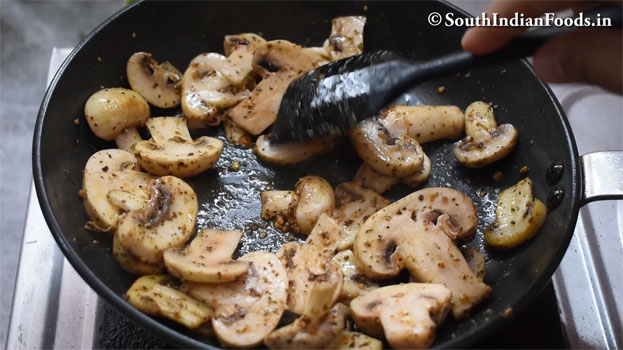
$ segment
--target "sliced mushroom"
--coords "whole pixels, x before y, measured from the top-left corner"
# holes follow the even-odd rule
[[[486,270],[485,259],[482,253],[479,249],[475,248],[466,248],[461,250],[465,258],[468,265],[474,274],[482,281],[486,274]]]
[[[176,106],[180,103],[181,97],[181,89],[180,85],[183,74],[168,61],[161,64],[154,60],[150,53],[142,52],[137,52],[130,57],[127,63],[126,69],[128,82],[131,88],[142,96],[151,104],[161,108],[171,108]]]
[[[254,347],[262,343],[263,339],[277,326],[286,307],[287,294],[286,290],[288,282],[286,271],[276,256],[272,254],[263,252],[256,252],[245,255],[237,261],[250,263],[248,273],[235,281],[226,283],[213,284],[186,282],[182,285],[182,289],[215,310],[211,320],[214,331],[220,342],[229,347],[240,348]]]
[[[171,117],[150,118],[146,125],[151,134],[151,139],[138,142],[134,147],[134,152],[138,159],[139,165],[150,173],[158,175],[172,175],[183,178],[197,175],[206,170],[216,163],[221,154],[223,147],[223,141],[210,137],[202,136],[195,140],[192,139],[188,130],[185,118]]]
[[[531,239],[537,233],[544,223],[547,215],[547,208],[542,202],[534,197],[532,190],[532,181],[528,178],[524,178],[515,185],[508,188],[499,194],[496,212],[496,219],[494,223],[484,231],[484,237],[487,244],[495,248],[502,249],[511,249]]]
[[[366,163],[364,162],[358,169],[354,178],[353,181],[359,183],[362,187],[370,189],[380,194],[384,193],[388,190],[394,185],[399,182],[399,179],[393,176],[383,174],[377,171]]]
[[[245,100],[240,103],[229,112],[229,116],[243,129],[253,135],[259,135],[269,126],[274,123],[283,96],[290,82],[299,76],[323,63],[325,59],[316,50],[305,50],[300,46],[284,40],[268,41],[260,46],[254,51],[253,66],[255,71],[262,75],[263,79]]]
[[[394,348],[404,349],[425,348],[429,347],[434,341],[437,326],[443,322],[449,310],[451,291],[443,285],[437,284],[415,283],[408,283],[383,287],[370,292],[353,300],[350,305],[352,312],[352,316],[358,326],[367,333],[376,337],[380,337],[384,335],[390,345]]]
[[[401,179],[401,182],[407,185],[412,187],[416,187],[427,181],[430,176],[431,170],[432,168],[430,159],[425,153],[422,167],[419,171],[412,175]]]
[[[389,107],[382,112],[379,118],[382,125],[391,133],[395,135],[407,135],[415,139],[420,143],[424,143],[442,139],[457,139],[462,135],[465,122],[465,117],[462,111],[456,106],[437,106],[423,105],[411,106],[400,105]]]
[[[123,269],[132,274],[139,275],[143,275],[158,274],[162,272],[164,266],[161,262],[154,264],[146,263],[141,261],[128,252],[119,241],[118,237],[115,233],[113,240],[113,257],[119,264]]]
[[[384,207],[389,205],[389,201],[374,191],[363,187],[355,182],[349,182],[338,185],[335,190],[335,196],[337,204],[332,216],[343,228],[343,235],[338,245],[338,250],[344,250],[352,247],[355,237],[359,230],[361,225],[373,214]]]
[[[149,202],[145,208],[128,212],[119,222],[116,234],[123,247],[133,256],[141,261],[152,264],[157,264],[162,261],[163,253],[168,247],[181,247],[193,233],[198,210],[198,203],[196,194],[190,186],[182,180],[172,176],[165,176],[151,182]]]
[[[407,135],[394,135],[382,126],[378,119],[372,118],[360,123],[349,132],[350,139],[358,155],[371,167],[375,170],[383,174],[398,177],[406,177],[415,174],[423,168],[424,153],[418,142],[414,139]]]
[[[260,193],[262,206],[261,213],[262,220],[273,220],[275,228],[285,232],[291,229],[296,222],[294,217],[294,213],[298,198],[294,191],[268,191]]]
[[[366,275],[372,278],[381,279],[395,276],[405,267],[419,282],[444,284],[452,291],[452,309],[454,317],[458,319],[466,316],[470,309],[484,299],[490,293],[491,288],[479,280],[470,269],[468,264],[453,240],[471,236],[475,232],[477,223],[476,209],[469,198],[456,190],[445,188],[427,188],[415,192],[382,209],[370,217],[362,226],[356,238],[352,251],[359,260]]]
[[[296,225],[294,229],[297,233],[307,234],[311,233],[322,214],[331,215],[335,207],[335,196],[332,186],[324,179],[317,176],[307,176],[298,180],[295,187],[295,191],[297,198],[297,204],[294,215],[296,220]]]
[[[332,19],[332,29],[330,37],[324,42],[324,47],[330,54],[332,60],[337,60],[359,54],[363,53],[363,34],[366,21],[366,17],[362,16],[345,16]]]
[[[169,273],[186,281],[210,283],[221,283],[235,280],[237,277],[246,273],[249,267],[249,263],[245,261],[236,261],[232,260],[232,256],[238,245],[243,233],[238,231],[222,231],[210,229],[201,230],[188,246],[181,248],[176,247],[170,248],[164,251],[164,263]]]
[[[220,69],[226,62],[226,57],[215,53],[204,53],[194,58],[190,63],[182,78],[182,111],[187,118],[197,124],[204,123],[207,125],[217,125],[221,120],[223,115],[218,112],[236,104],[247,97],[249,93],[245,86],[235,86],[226,78],[221,74]]]
[[[338,281],[331,279],[319,279],[311,288],[309,296],[309,300],[300,317],[290,324],[274,331],[267,336],[264,341],[267,346],[272,349],[321,349],[326,347],[337,336],[344,330],[347,308],[342,304],[334,304],[333,296],[338,293],[342,285]]]
[[[106,88],[98,91],[90,96],[85,105],[84,113],[90,128],[97,137],[109,141],[120,139],[117,143],[118,147],[125,150],[130,150],[132,145],[141,138],[135,128],[144,125],[150,116],[149,106],[143,97],[134,91],[122,88]]]
[[[283,245],[277,254],[287,271],[289,280],[288,289],[288,307],[291,311],[301,314],[307,307],[312,287],[320,282],[329,281],[335,281],[339,286],[330,298],[330,304],[333,305],[340,295],[343,282],[343,274],[332,258],[336,251],[338,240],[341,235],[341,228],[335,221],[326,215],[322,215],[311,233],[303,245],[296,243],[288,243]]]
[[[229,142],[235,145],[241,146],[245,148],[250,148],[252,144],[252,140],[251,135],[246,132],[228,117],[226,117],[223,121],[224,128],[226,137]]]
[[[328,348],[336,350],[383,350],[383,345],[381,341],[377,339],[373,338],[362,333],[350,331],[344,331],[333,339],[331,343]]]
[[[330,137],[318,138],[300,142],[283,143],[275,144],[271,143],[267,136],[263,135],[257,138],[253,151],[258,156],[263,160],[269,163],[282,166],[296,164],[312,157],[316,155],[324,153],[330,150],[337,144],[338,138],[334,137]]]
[[[225,62],[219,70],[223,76],[235,85],[243,85],[248,76],[253,70],[252,62],[255,50],[267,41],[261,37],[252,33],[244,33],[246,34],[231,35],[225,36],[225,40],[224,45],[227,58]]]
[[[122,214],[125,210],[122,200],[111,200],[109,193],[118,191],[126,193],[128,197],[137,198],[140,203],[136,206],[141,207],[140,201],[147,202],[148,198],[148,185],[154,178],[148,174],[139,171],[136,158],[129,152],[117,149],[110,149],[96,152],[87,161],[83,174],[82,195],[84,207],[91,221],[87,226],[100,231],[114,231]]]
[[[126,294],[127,301],[141,311],[151,315],[164,317],[179,323],[189,328],[194,329],[198,328],[203,324],[209,321],[213,313],[212,309],[182,292],[178,291],[176,287],[177,282],[171,277],[166,275],[147,275],[139,278],[134,282]]]
[[[458,161],[465,166],[471,168],[479,168],[492,163],[508,155],[514,148],[517,141],[518,133],[515,127],[511,124],[503,124],[498,127],[495,119],[492,106],[484,102],[474,102],[467,107],[465,115],[465,132],[467,137],[460,141],[454,149],[454,153]]]
[[[360,267],[360,263],[356,258],[351,250],[344,250],[335,255],[333,259],[336,263],[338,263],[344,276],[344,281],[340,298],[341,301],[348,303],[355,298],[379,287],[380,286],[365,275]]]

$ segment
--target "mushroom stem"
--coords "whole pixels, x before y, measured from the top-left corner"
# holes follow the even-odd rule
[[[115,142],[118,148],[127,151],[132,152],[132,147],[138,142],[142,140],[140,135],[135,127],[127,128],[115,137]]]

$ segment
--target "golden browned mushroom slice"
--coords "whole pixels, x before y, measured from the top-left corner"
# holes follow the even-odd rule
[[[542,202],[534,197],[532,190],[532,181],[528,178],[524,178],[515,185],[508,188],[499,194],[496,212],[496,219],[494,223],[484,231],[484,236],[487,244],[498,249],[511,249],[532,238],[544,224],[547,213],[547,208]]]
[[[473,272],[480,280],[484,280],[486,274],[486,270],[485,259],[482,253],[479,249],[475,248],[466,248],[461,250],[465,258],[468,265]]]
[[[335,205],[335,194],[330,184],[322,178],[317,176],[307,176],[298,180],[294,191],[267,191],[261,193],[262,203],[262,218],[265,220],[273,220],[276,228],[285,231],[292,229],[296,232],[304,234],[309,234],[322,214],[332,215]]]
[[[433,344],[437,326],[443,322],[449,310],[451,291],[443,285],[437,284],[415,283],[408,283],[379,288],[353,300],[350,305],[352,317],[361,329],[372,336],[380,337],[384,335],[390,345],[394,348],[405,349],[426,348]]]
[[[137,52],[130,57],[127,63],[126,69],[128,82],[131,88],[142,96],[151,104],[161,108],[169,108],[177,106],[180,102],[181,96],[181,89],[180,85],[183,74],[168,61],[161,64],[154,60],[150,53],[142,52]]]
[[[288,243],[283,245],[277,254],[287,271],[289,280],[288,289],[288,307],[291,311],[301,314],[306,309],[310,296],[311,289],[315,284],[325,281],[335,281],[340,287],[335,289],[335,293],[330,297],[331,305],[337,300],[340,295],[343,282],[343,275],[339,267],[332,259],[337,249],[337,242],[341,235],[341,228],[335,221],[326,215],[322,215],[303,245],[296,243]]]
[[[326,60],[315,50],[305,50],[300,46],[284,40],[276,40],[267,42],[259,46],[255,51],[253,59],[253,66],[255,71],[262,75],[263,79],[255,88],[248,97],[230,111],[229,116],[243,129],[253,135],[259,135],[269,126],[274,123],[283,96],[290,82],[304,73],[318,66]]]
[[[350,130],[349,134],[351,142],[359,156],[371,167],[375,170],[385,175],[400,177],[405,177],[413,175],[422,169],[424,158],[424,153],[418,142],[414,139],[407,135],[393,135],[384,127],[381,124],[377,118],[370,118],[360,123]]]
[[[158,274],[162,272],[164,266],[163,266],[162,262],[154,264],[146,263],[141,261],[128,252],[119,241],[118,237],[115,233],[113,240],[113,257],[123,269],[132,274],[141,275]]]
[[[384,193],[388,190],[394,185],[399,182],[399,178],[393,176],[387,175],[380,173],[366,163],[364,161],[360,167],[359,167],[353,180],[353,181],[358,183],[365,188],[371,189],[380,194]]]
[[[136,209],[141,208],[148,201],[148,185],[153,178],[148,174],[139,171],[136,158],[129,152],[117,149],[110,149],[97,152],[91,156],[85,165],[81,195],[85,209],[91,221],[86,225],[90,228],[101,231],[114,231],[122,214],[126,210],[125,207],[134,204]],[[122,202],[121,195],[125,194],[127,204]],[[114,196],[108,196],[112,192]]]
[[[336,263],[338,263],[344,276],[344,281],[340,298],[340,301],[347,303],[355,298],[379,287],[379,285],[367,277],[365,275],[359,265],[360,264],[351,250],[344,250],[335,255],[333,259]]]
[[[221,154],[223,147],[223,141],[210,137],[202,136],[195,140],[192,139],[188,130],[186,119],[177,117],[159,117],[148,120],[146,124],[151,134],[151,139],[138,142],[134,145],[134,152],[141,167],[152,174],[161,175],[172,175],[183,178],[195,176],[209,168],[216,163]]]
[[[454,149],[454,153],[458,161],[465,166],[471,168],[479,168],[492,163],[506,156],[514,149],[518,137],[518,133],[515,127],[511,124],[503,124],[498,126],[494,116],[492,105],[479,101],[471,104],[467,107],[465,115],[465,132],[467,136],[456,145]]]
[[[179,283],[171,277],[166,275],[147,275],[139,278],[134,282],[126,294],[127,301],[141,311],[151,315],[164,317],[179,323],[189,328],[194,329],[209,321],[212,315],[212,309],[182,292],[175,287]]]
[[[221,121],[223,115],[218,112],[234,105],[248,96],[248,89],[244,86],[235,86],[226,78],[221,74],[220,69],[226,62],[226,57],[216,53],[204,53],[194,58],[190,63],[182,78],[182,110],[185,116],[195,124],[216,125]]]
[[[227,58],[224,64],[219,69],[222,75],[235,85],[240,85],[244,84],[247,77],[253,70],[252,63],[255,49],[267,41],[261,37],[252,33],[244,33],[242,34],[225,36],[224,46]]]
[[[136,92],[132,90],[121,88],[106,88],[98,91],[89,97],[85,105],[84,113],[90,128],[96,136],[105,140],[110,141],[114,140],[119,148],[125,150],[130,150],[133,144],[141,139],[136,128],[145,124],[150,116],[149,106],[143,97]]]
[[[336,207],[333,213],[333,217],[343,228],[343,235],[338,245],[338,250],[342,250],[349,249],[352,245],[361,225],[373,214],[384,207],[389,205],[389,201],[374,191],[363,187],[355,182],[349,182],[338,185],[335,190]]]
[[[420,144],[442,139],[457,139],[462,135],[465,122],[465,118],[463,113],[457,106],[436,106],[422,105],[412,106],[399,105],[389,107],[382,112],[379,118],[383,126],[391,133],[397,135],[406,134],[418,141]]]
[[[122,246],[133,256],[141,261],[152,264],[161,263],[164,250],[170,247],[181,247],[193,233],[198,210],[197,196],[191,187],[181,179],[171,176],[165,176],[151,182],[149,186],[150,192],[149,201],[145,208],[128,212],[119,222],[116,234]]]
[[[470,309],[484,299],[490,293],[491,288],[479,280],[470,269],[468,265],[453,239],[463,239],[475,233],[477,222],[476,210],[471,200],[463,194],[455,190],[447,188],[427,188],[415,192],[382,209],[370,217],[362,226],[355,240],[353,251],[366,275],[376,279],[388,278],[396,275],[405,267],[420,282],[444,284],[452,291],[452,312],[456,319],[466,316]]]
[[[328,347],[329,349],[340,350],[353,350],[357,349],[366,350],[383,350],[383,345],[381,341],[377,339],[373,338],[362,333],[350,331],[344,331],[333,339],[331,343]]]
[[[330,37],[324,42],[324,47],[330,54],[332,60],[337,60],[359,54],[363,53],[363,34],[366,21],[366,17],[362,16],[345,16],[332,19],[332,29]]]
[[[266,162],[277,165],[289,165],[299,163],[316,155],[324,153],[332,149],[337,144],[338,138],[334,137],[330,137],[318,138],[300,142],[290,142],[275,144],[271,143],[267,136],[262,135],[257,138],[253,151],[256,155]]]
[[[215,333],[221,343],[228,347],[239,348],[254,347],[261,344],[266,335],[273,331],[278,324],[286,305],[288,279],[283,266],[275,255],[263,252],[253,252],[242,257],[238,261],[248,262],[250,266],[247,274],[232,282],[215,284],[186,282],[182,285],[182,289],[215,310],[212,319],[212,325]]]
[[[241,146],[245,148],[250,148],[252,144],[252,139],[250,134],[249,134],[241,128],[234,122],[229,117],[225,117],[223,121],[224,128],[226,137],[229,142],[233,144]]]
[[[338,292],[341,285],[338,281],[330,279],[319,279],[311,288],[308,302],[300,317],[290,324],[274,331],[267,336],[264,341],[267,346],[272,349],[321,349],[326,347],[337,336],[344,330],[347,311],[347,307],[342,304],[334,304],[333,296]]]
[[[222,231],[210,229],[201,230],[188,246],[181,248],[176,247],[170,248],[164,251],[164,263],[169,273],[186,281],[212,283],[219,283],[233,281],[239,276],[246,273],[249,267],[249,263],[245,261],[233,261],[232,256],[243,234],[242,232],[236,231]]]
[[[402,183],[412,187],[416,187],[428,180],[430,176],[431,171],[432,167],[430,159],[425,153],[422,168],[421,170],[410,176],[400,179]]]

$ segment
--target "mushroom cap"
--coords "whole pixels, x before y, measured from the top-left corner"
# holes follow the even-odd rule
[[[359,156],[371,167],[382,174],[398,177],[407,177],[421,170],[423,165],[424,155],[422,148],[416,140],[407,135],[392,135],[381,124],[377,119],[373,118],[363,121],[350,130],[349,134],[351,142]]]
[[[384,336],[392,347],[405,349],[426,348],[430,346],[434,340],[436,328],[445,318],[449,309],[451,293],[449,289],[439,284],[409,283],[407,284],[391,285],[374,290],[355,299],[350,304],[351,314],[357,325],[367,333],[376,337]]]
[[[335,18],[332,21],[332,29],[330,37],[325,42],[323,46],[330,54],[332,60],[337,60],[363,53],[363,34],[366,21],[366,17],[362,16],[344,16]]]
[[[249,267],[249,263],[245,261],[236,261],[232,260],[232,256],[243,234],[241,231],[222,231],[210,229],[204,229],[199,232],[189,245],[182,248],[173,247],[164,251],[164,263],[170,273],[184,280],[195,282],[214,283],[219,283],[233,281],[239,276],[246,273]]]
[[[281,143],[277,144],[271,143],[267,136],[262,135],[257,138],[253,151],[256,155],[266,162],[277,165],[289,165],[299,163],[316,155],[324,153],[330,150],[337,144],[338,138],[334,137],[330,137],[318,138],[300,142]]]
[[[422,168],[421,170],[410,176],[401,179],[401,182],[407,185],[412,187],[416,187],[428,180],[430,176],[431,171],[432,167],[430,159],[425,153]]]
[[[462,135],[465,122],[465,117],[461,109],[455,106],[440,106],[422,105],[412,106],[399,105],[386,108],[382,113],[379,119],[382,125],[391,133],[395,135],[407,135],[415,139],[420,143],[424,143],[442,139],[457,139]]]
[[[142,96],[132,90],[121,88],[107,88],[98,91],[90,96],[85,105],[84,113],[89,126],[95,135],[100,138],[111,142],[119,134],[127,128],[142,126],[150,116],[149,106]]]
[[[141,167],[151,173],[158,175],[172,175],[183,178],[195,176],[206,170],[216,163],[221,154],[224,145],[222,141],[212,137],[202,136],[195,140],[192,139],[188,130],[186,118],[172,117],[159,117],[148,120],[146,124],[151,134],[151,139],[138,142],[134,145],[134,152]]]
[[[222,121],[218,112],[234,105],[248,96],[248,92],[245,86],[235,86],[226,78],[221,74],[220,69],[226,62],[226,57],[216,53],[205,53],[197,56],[191,61],[182,78],[182,110],[185,116],[191,120],[204,122],[210,125],[216,125]]]
[[[241,48],[252,48],[252,52],[257,47],[267,41],[260,36],[254,33],[239,33],[241,34],[226,35],[224,39],[224,51],[226,56],[230,56],[233,52]]]
[[[234,122],[229,117],[225,117],[223,121],[224,128],[226,137],[229,142],[235,145],[240,146],[244,148],[250,148],[252,145],[252,139],[250,134],[249,134],[241,128]]]
[[[492,163],[508,155],[514,148],[517,142],[518,136],[517,129],[511,124],[503,124],[498,127],[494,117],[492,106],[484,102],[474,102],[467,107],[465,115],[465,129],[467,137],[457,143],[454,149],[454,153],[458,161],[465,166],[471,168],[479,168]]]
[[[234,85],[242,85],[252,72],[253,68],[252,63],[255,50],[267,41],[261,37],[252,33],[244,33],[242,34],[225,36],[224,44],[225,52],[227,58],[224,64],[220,67],[220,73]]]
[[[354,255],[350,249],[339,252],[332,258],[339,266],[344,276],[344,281],[340,298],[341,301],[348,302],[355,298],[379,287],[379,285],[367,277],[365,275],[360,267],[360,263]]]
[[[274,227],[285,232],[289,230],[292,226],[296,225],[296,221],[294,217],[294,210],[296,206],[298,197],[294,191],[266,191],[260,193],[262,206],[261,214],[261,218],[265,220],[273,220]]]
[[[126,294],[127,301],[138,309],[148,314],[165,317],[192,329],[198,328],[203,324],[209,321],[213,311],[207,306],[189,296],[173,287],[177,283],[171,276],[165,275],[147,275],[139,278],[134,282]]]
[[[399,182],[399,179],[393,176],[383,174],[377,171],[366,163],[364,161],[357,171],[353,180],[358,183],[365,188],[371,189],[380,194],[382,194],[388,190],[394,185]]]
[[[294,214],[296,221],[295,231],[299,233],[308,234],[312,231],[321,215],[325,214],[331,216],[335,207],[335,196],[332,186],[324,179],[317,176],[305,176],[296,182],[295,191],[297,203]]]
[[[242,276],[235,281],[226,283],[212,284],[184,282],[181,289],[216,310],[211,321],[217,338],[227,347],[242,348],[254,347],[262,343],[264,337],[277,327],[286,306],[288,280],[286,272],[279,260],[275,255],[263,252],[253,252],[242,257],[238,261],[249,262],[250,266],[247,274]]]
[[[181,97],[181,85],[182,73],[169,62],[167,61],[161,64],[154,60],[150,53],[142,52],[135,52],[129,59],[127,63],[126,70],[128,82],[131,88],[142,96],[151,104],[161,108],[171,108],[176,106],[180,103]]]
[[[120,220],[116,234],[124,248],[133,256],[141,261],[152,264],[161,263],[164,250],[170,247],[181,247],[193,233],[198,210],[197,196],[191,187],[181,179],[171,176],[165,176],[153,181],[150,185],[151,194],[148,206],[143,209],[129,212]]]
[[[352,247],[355,237],[359,231],[361,225],[373,214],[384,207],[389,205],[389,201],[374,191],[363,187],[356,182],[349,182],[338,185],[335,190],[336,207],[333,213],[333,218],[342,226],[343,232],[342,238],[338,246],[338,250],[344,250]]]
[[[330,349],[339,350],[383,350],[383,343],[379,340],[358,332],[348,331],[343,331],[343,332],[333,339],[329,347]]]
[[[162,272],[164,265],[160,263],[153,264],[142,262],[125,249],[118,239],[118,235],[115,234],[113,240],[113,257],[123,269],[132,274],[139,275],[143,275],[158,274]]]
[[[135,195],[147,202],[148,196],[148,184],[154,178],[148,174],[139,171],[136,158],[129,152],[117,149],[109,149],[96,152],[90,157],[85,166],[82,187],[84,191],[83,203],[88,216],[93,223],[91,226],[96,227],[102,231],[114,231],[124,210],[119,203],[115,204],[109,197],[109,193],[113,191],[121,191]]]
[[[355,240],[353,251],[366,275],[376,279],[388,278],[396,275],[405,267],[419,282],[444,284],[452,291],[452,310],[455,318],[464,317],[473,306],[485,298],[490,293],[491,288],[479,280],[470,269],[462,254],[455,244],[453,238],[463,238],[471,236],[475,231],[477,223],[476,210],[471,200],[463,194],[455,190],[447,188],[427,188],[415,192],[378,211],[363,224]]]
[[[313,286],[324,281],[335,281],[339,286],[329,300],[332,306],[339,297],[343,282],[343,276],[339,266],[331,259],[336,252],[338,240],[341,236],[341,228],[333,219],[323,214],[318,220],[313,230],[306,240],[304,244],[292,243],[283,244],[277,254],[283,265],[287,270],[289,282],[288,287],[288,308],[292,311],[300,314],[304,312],[308,304]]]

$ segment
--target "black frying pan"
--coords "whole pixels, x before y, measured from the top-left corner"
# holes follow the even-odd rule
[[[199,2],[142,2],[123,10],[103,23],[78,45],[61,67],[45,96],[38,117],[34,137],[33,164],[36,189],[44,215],[59,246],[79,274],[106,300],[132,319],[172,343],[186,348],[219,346],[215,339],[196,336],[176,324],[145,315],[127,303],[122,296],[135,278],[122,270],[111,256],[112,235],[84,230],[87,217],[77,193],[81,187],[83,166],[94,151],[115,146],[98,139],[92,134],[83,118],[84,103],[91,94],[103,87],[127,86],[124,67],[130,55],[138,51],[151,52],[157,60],[169,60],[182,71],[196,54],[207,52],[222,52],[223,35],[244,32],[258,32],[271,39],[285,39],[305,45],[319,46],[329,34],[331,18],[342,15],[365,15],[369,19],[365,31],[365,50],[389,49],[416,59],[435,56],[458,49],[463,28],[430,27],[426,17],[433,11],[464,16],[459,10],[441,2]],[[506,64],[472,71],[471,75],[451,76],[424,83],[402,98],[402,103],[451,104],[464,108],[475,100],[493,101],[498,122],[512,122],[521,132],[516,150],[504,160],[482,170],[466,170],[453,157],[451,141],[424,145],[433,165],[432,176],[424,186],[448,186],[459,190],[471,197],[478,208],[480,220],[476,238],[468,245],[480,247],[487,257],[487,283],[493,287],[493,295],[462,322],[447,320],[438,332],[435,344],[441,347],[466,347],[507,321],[503,316],[508,307],[519,313],[541,291],[558,265],[570,240],[581,203],[583,185],[578,154],[568,123],[551,91],[537,79],[526,61],[514,61]],[[335,185],[352,179],[360,162],[346,141],[331,154],[317,157],[292,167],[276,167],[258,161],[252,152],[227,145],[216,167],[188,181],[200,197],[198,228],[238,229],[246,233],[237,255],[258,250],[276,251],[282,243],[294,238],[275,230],[260,219],[260,192],[269,185],[277,189],[291,189],[299,177],[311,174],[322,176]],[[497,194],[523,177],[518,169],[528,165],[536,196],[544,201],[555,186],[565,194],[556,210],[551,211],[541,232],[530,242],[510,252],[500,253],[484,247],[481,232],[493,219]],[[554,186],[545,180],[546,169],[556,161],[564,166],[562,177]],[[410,193],[413,188],[394,188],[388,195],[391,201]],[[197,132],[224,138],[219,128]],[[227,168],[235,160],[241,162],[241,171],[233,172]],[[152,116],[179,113],[152,108]],[[503,179],[496,183],[491,179],[494,171],[503,171]],[[436,93],[439,85],[447,87],[443,95]],[[74,126],[76,118],[82,121]]]

